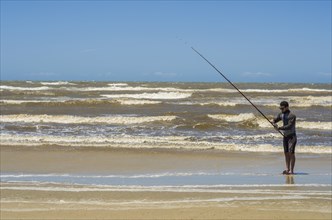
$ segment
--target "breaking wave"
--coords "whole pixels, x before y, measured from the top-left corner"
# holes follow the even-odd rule
[[[40,84],[45,85],[77,85],[77,84],[65,81],[59,81],[57,82],[40,82]]]
[[[0,89],[3,90],[11,90],[26,91],[43,91],[52,89],[53,88],[45,86],[39,87],[18,87],[12,86],[0,85]]]
[[[37,87],[24,87],[20,86],[0,85],[0,89],[5,90],[35,91],[42,90],[53,90],[76,91],[136,91],[175,92],[186,92],[190,93],[199,92],[207,92],[230,93],[238,93],[235,89],[223,88],[196,88],[188,87],[190,88],[182,87],[184,88],[168,87],[150,87],[143,85],[132,86],[127,83],[110,83],[105,86],[97,86],[79,87],[76,83],[64,81],[60,81],[56,82],[40,82],[40,84],[45,86]],[[327,93],[332,94],[332,89],[316,89],[304,87],[302,88],[278,89],[240,89],[241,92],[248,93],[259,93],[263,94],[268,93],[307,93],[311,94],[318,93]],[[69,87],[53,87],[56,86],[61,86],[61,85]],[[35,83],[29,82],[25,82],[31,85]]]
[[[132,94],[115,94],[111,95],[109,94],[101,95],[101,96],[109,98],[126,98],[143,99],[162,100],[181,99],[183,99],[191,97],[192,93],[188,93],[172,92],[160,92],[156,93],[150,93]]]
[[[63,146],[86,147],[102,147],[115,148],[138,149],[157,149],[180,150],[212,150],[233,151],[256,152],[283,152],[279,145],[275,146],[271,144],[242,144],[218,142],[200,141],[194,140],[190,137],[172,136],[143,136],[121,135],[112,135],[111,137],[99,136],[94,136],[90,137],[84,136],[62,136],[46,135],[42,136],[30,135],[17,135],[1,134],[1,144],[11,146],[37,146],[54,145]],[[332,153],[332,149],[331,146],[302,146],[296,151],[299,153],[312,153],[319,154]]]
[[[271,125],[268,121],[263,118],[255,116],[253,113],[244,113],[240,114],[213,114],[215,115],[210,114],[207,116],[215,120],[218,120],[233,123],[248,123],[248,122],[252,125],[264,128],[269,128],[272,126]],[[301,121],[297,120],[296,124],[297,128],[308,129],[328,130],[332,130],[332,122],[321,122],[319,121],[315,122],[305,121]],[[271,120],[274,117],[270,116]]]
[[[74,106],[87,105],[97,105],[110,104],[131,105],[146,105],[159,104],[163,103],[160,101],[156,101],[141,99],[143,100],[133,99],[110,99],[112,100],[104,99],[56,99],[54,100],[0,100],[0,104],[9,105],[16,105],[27,104],[29,105],[34,104],[39,105],[37,104],[48,106],[55,106],[70,105]]]
[[[50,123],[73,124],[131,124],[146,123],[160,121],[171,121],[177,118],[174,116],[120,116],[98,117],[87,117],[67,115],[35,115],[20,114],[16,115],[1,115],[1,123],[7,122],[11,123],[15,122],[32,123]]]

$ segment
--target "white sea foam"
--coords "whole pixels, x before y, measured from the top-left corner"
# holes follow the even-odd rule
[[[156,87],[134,86],[130,86],[126,83],[112,83],[107,86],[99,86],[91,87],[92,86],[85,87],[72,87],[74,86],[66,87],[28,87],[12,86],[2,85],[1,84],[0,89],[9,90],[19,90],[23,91],[28,90],[26,91],[35,90],[53,90],[76,91],[82,91],[86,92],[93,91],[135,91],[139,92],[139,91],[162,92],[187,92],[191,93],[196,91],[200,92],[199,91],[203,92],[206,90],[198,89],[199,90],[193,89],[185,89],[170,87]],[[40,84],[49,86],[62,85],[76,85],[78,84],[62,81],[58,81],[60,82],[41,82]]]
[[[12,122],[35,123],[50,123],[73,124],[132,124],[145,123],[157,121],[171,121],[177,118],[176,116],[120,116],[98,117],[87,117],[67,115],[36,115],[19,114],[15,115],[1,115],[1,123],[7,122],[14,123]]]
[[[252,120],[256,119],[256,116],[252,113],[241,113],[243,114],[236,115],[218,114],[214,114],[216,115],[209,114],[208,117],[218,120],[220,120],[228,122],[242,122],[250,120]]]
[[[34,103],[38,104],[39,103],[43,103],[54,104],[54,105],[63,103],[64,104],[70,104],[74,105],[79,104],[94,104],[103,103],[103,104],[107,103],[112,104],[117,103],[123,105],[145,105],[160,104],[163,102],[159,101],[144,100],[130,99],[121,99],[115,100],[95,99],[71,99],[69,100],[0,100],[0,104],[10,105],[14,105],[27,104]]]
[[[332,96],[290,96],[289,98],[288,96],[289,102],[289,103],[293,103],[290,105],[297,107],[305,107],[318,106],[322,106],[331,107],[332,105]]]
[[[306,107],[317,106],[332,107],[332,96],[313,96],[309,95],[311,96],[288,96],[284,98],[279,98],[277,103],[275,103],[275,98],[269,97],[260,98],[258,101],[258,104],[262,104],[266,106],[270,106],[275,107],[277,106],[278,102],[281,102],[283,100],[287,101],[290,103],[291,107]],[[274,102],[269,101],[274,99]]]
[[[183,102],[173,103],[171,104],[186,105],[199,105],[203,106],[212,105],[227,106],[231,106],[233,107],[239,104],[242,104],[242,102],[222,101],[224,102],[219,101],[215,102],[211,101],[211,102],[202,101],[204,102],[198,101],[187,101]]]
[[[1,103],[8,105],[17,105],[21,104],[34,103],[48,103],[53,101],[43,100],[0,100],[0,104]]]
[[[26,91],[39,91],[50,90],[51,88],[46,86],[38,87],[18,87],[12,86],[0,85],[0,89],[5,90],[11,90]]]
[[[209,92],[232,93],[237,93],[236,89],[218,88],[201,88],[197,89],[189,88],[162,87],[150,87],[138,85],[139,86],[130,86],[126,83],[109,83],[108,86],[84,87],[62,87],[58,88],[50,87],[25,87],[13,86],[1,85],[0,89],[11,90],[20,90],[24,91],[25,90],[29,91],[34,90],[44,90],[59,89],[71,91],[147,91],[176,92],[186,92],[190,93],[197,92]],[[276,89],[241,89],[239,90],[245,93],[262,93],[260,94],[269,93],[308,93],[312,94],[317,93],[332,93],[332,89],[317,89],[309,88],[303,87],[305,88]],[[42,82],[39,84],[52,86],[57,85],[77,85],[77,84],[65,81],[60,81],[56,82]],[[31,82],[27,82],[28,83],[32,84]]]
[[[283,189],[288,185],[282,184],[257,184],[219,185],[192,185],[172,186],[168,185],[158,186],[126,185],[82,185],[76,184],[73,186],[68,185],[52,184],[52,186],[46,183],[40,183],[38,186],[25,184],[21,185],[10,183],[8,184],[3,184],[0,188],[2,190],[18,190],[41,191],[51,191],[74,192],[120,192],[124,191],[129,192],[175,192],[198,193],[214,193],[237,194],[245,194],[245,197],[241,196],[237,198],[240,200],[249,200],[256,197],[249,196],[252,194],[255,195],[259,194],[279,196],[282,195],[290,195],[308,198],[311,196],[326,196],[330,199],[331,191],[321,190],[313,190],[311,191],[305,190],[305,187],[331,187],[331,184],[292,184],[292,187],[303,187],[304,190]],[[224,196],[225,199],[232,199],[233,197]],[[270,197],[263,197],[268,199]]]
[[[236,123],[243,122],[251,122],[262,128],[269,128],[272,126],[271,125],[266,119],[256,116],[252,113],[242,113],[237,115],[235,114],[210,114],[207,116],[213,119],[223,121]],[[306,121],[301,121],[297,120],[296,124],[297,128],[307,129],[324,130],[332,130],[332,122],[324,122],[316,121],[318,122]],[[272,119],[274,117],[270,117],[272,121]]]
[[[119,179],[142,179],[149,178],[151,179],[167,177],[179,177],[202,176],[279,176],[282,174],[268,173],[257,173],[247,172],[243,173],[237,172],[164,172],[162,173],[148,173],[144,174],[122,175],[87,175],[65,174],[56,173],[40,174],[32,174],[27,173],[17,174],[0,174],[0,177],[3,178],[8,182],[7,178],[8,179],[16,179],[16,180],[29,178],[38,179],[47,177],[54,178],[60,178],[83,179],[110,179],[114,178]],[[311,173],[310,176],[331,176],[332,173]]]
[[[155,101],[147,100],[127,99],[121,99],[117,100],[114,100],[117,102],[121,104],[122,105],[145,105],[160,104],[163,102],[159,101]]]
[[[126,83],[111,83],[107,85],[110,85],[108,86],[115,87],[128,87],[128,84]]]
[[[248,93],[284,93],[295,92],[297,93],[310,92],[329,93],[332,93],[332,90],[328,89],[320,89],[302,88],[295,88],[293,89],[280,89],[276,90],[264,89],[240,89],[240,91]]]
[[[241,89],[240,87],[240,91],[246,93],[291,93],[289,92],[298,93],[332,93],[332,90],[330,89],[316,89],[308,88],[304,87],[304,88],[282,89]],[[238,91],[234,89],[216,88],[211,88],[209,89],[204,89],[196,90],[194,91],[198,91],[205,92],[203,91],[211,92],[230,93],[238,93]]]
[[[315,106],[332,107],[332,96],[313,96],[292,96],[282,97],[278,98],[269,96],[260,96],[252,98],[251,100],[255,105],[262,106],[273,107],[278,108],[280,102],[284,100],[288,101],[291,105],[291,107],[308,107]],[[182,105],[200,105],[204,106],[209,105],[230,106],[245,105],[250,105],[250,103],[242,97],[235,97],[231,98],[228,97],[224,98],[220,98],[213,100],[209,101],[203,100],[194,100],[176,103]]]
[[[162,102],[163,101],[158,101],[133,99],[111,99],[113,100],[101,98],[95,99],[70,98],[65,98],[61,97],[63,98],[57,98],[45,100],[0,100],[0,104],[11,105],[32,104],[30,103],[39,104],[37,103],[44,104],[51,104],[55,105],[60,104],[76,105],[83,104],[111,104],[132,105],[144,105],[161,104]]]
[[[87,92],[92,91],[107,91],[111,92],[128,91],[143,92],[141,91],[156,92],[178,92],[191,93],[196,91],[198,90],[188,89],[184,89],[169,87],[153,87],[133,86],[127,86],[123,85],[109,84],[109,86],[107,87],[83,87],[78,87],[62,88],[62,89],[70,91],[83,91]]]
[[[77,84],[65,81],[60,81],[56,82],[40,82],[40,84],[45,85],[75,85]]]
[[[119,98],[126,98],[143,99],[162,100],[179,99],[183,99],[191,97],[192,94],[190,93],[171,92],[159,92],[157,93],[150,93],[132,94],[114,94],[110,95],[110,94],[101,95],[101,96],[114,99]]]
[[[273,176],[276,174],[260,173],[240,173],[228,172],[224,173],[218,172],[213,173],[201,172],[166,172],[164,173],[139,174],[131,175],[84,175],[62,174],[51,173],[47,174],[1,174],[0,177],[4,179],[14,179],[37,178],[43,178],[47,177],[54,178],[65,178],[80,179],[84,178],[95,179],[112,179],[110,178],[125,179],[156,178],[171,177],[175,177],[198,176]],[[330,175],[328,174],[314,174],[317,175]]]
[[[31,103],[53,103],[53,104],[66,102],[70,102],[74,105],[76,100],[82,103],[96,103],[107,102],[112,103],[116,102],[123,105],[133,105],[156,104],[161,104],[161,101],[150,101],[153,100],[163,100],[168,99],[177,101],[177,99],[190,98],[192,94],[186,93],[144,93],[142,94],[124,94],[102,95],[102,96],[107,98],[97,98],[93,99],[89,98],[75,98],[65,97],[56,98],[45,100],[38,99],[32,100],[12,100],[6,99],[0,100],[0,103],[8,105],[15,105]],[[290,102],[292,107],[308,107],[315,106],[332,107],[332,97],[327,96],[319,97],[310,96],[304,97],[299,97],[293,96],[286,99]],[[169,104],[178,105],[202,105],[200,106],[216,105],[228,107],[228,106],[233,107],[239,105],[251,105],[247,101],[241,98],[233,98],[232,100],[228,100],[206,101],[195,101],[169,102]],[[275,98],[267,97],[252,100],[256,105],[261,106],[273,107],[277,108],[280,101],[281,103],[281,99],[276,101]]]
[[[111,137],[99,136],[94,136],[90,137],[84,136],[58,136],[46,135],[42,136],[32,135],[20,135],[0,134],[1,142],[2,145],[36,146],[53,145],[83,147],[104,147],[121,148],[144,149],[151,149],[188,150],[204,150],[211,149],[227,151],[261,152],[282,152],[280,146],[274,146],[271,144],[247,144],[243,145],[234,143],[214,142],[206,141],[192,141],[192,137],[166,136],[148,136],[112,135]],[[332,154],[332,146],[302,146],[296,151],[299,153]]]

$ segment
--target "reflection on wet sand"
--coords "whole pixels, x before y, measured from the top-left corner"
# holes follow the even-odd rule
[[[295,184],[294,179],[294,175],[285,175],[286,179],[285,183],[288,184]]]

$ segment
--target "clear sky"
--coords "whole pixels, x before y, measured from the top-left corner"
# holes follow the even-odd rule
[[[197,49],[234,82],[284,82],[331,83],[331,1],[166,1],[1,1],[1,80],[71,80],[126,81],[193,81],[214,82],[225,81],[209,65],[190,49],[190,45]]]

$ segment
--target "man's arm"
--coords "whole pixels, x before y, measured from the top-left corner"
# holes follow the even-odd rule
[[[273,122],[274,124],[280,121],[281,121],[281,113],[279,113],[273,120]]]
[[[288,124],[284,126],[279,127],[279,130],[290,130],[294,125],[296,120],[296,116],[292,114],[290,116],[289,114],[288,123]]]

